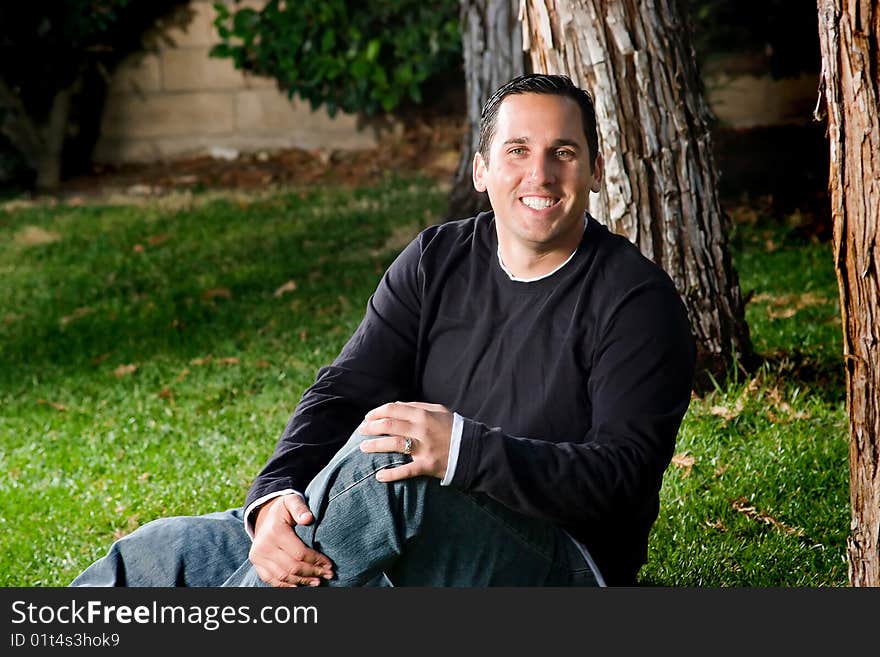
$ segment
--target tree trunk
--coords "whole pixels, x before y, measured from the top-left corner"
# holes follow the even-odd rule
[[[678,0],[633,3],[622,0],[522,0],[523,46],[529,52],[532,71],[565,74],[594,95],[601,151],[605,159],[605,186],[591,205],[591,213],[618,233],[626,236],[671,276],[687,307],[698,348],[698,389],[710,385],[710,376],[723,380],[731,368],[751,360],[752,352],[738,280],[728,252],[726,218],[721,209],[717,191],[717,177],[709,131],[710,118],[684,12]]]
[[[38,192],[55,192],[60,184],[62,163],[62,154],[68,126],[73,93],[73,88],[69,87],[59,91],[54,98],[47,122],[43,128],[43,148],[37,163],[35,186]]]
[[[822,55],[822,92],[827,110],[830,151],[829,184],[834,225],[833,243],[842,317],[849,417],[850,462],[851,533],[847,540],[850,583],[854,586],[880,586],[880,404],[880,274],[880,126],[880,8],[870,0],[818,0],[820,42]]]
[[[72,98],[78,82],[56,93],[48,117],[45,124],[39,124],[28,114],[14,90],[0,79],[0,111],[0,129],[22,156],[29,167],[36,171],[35,188],[40,191],[55,191],[60,183],[62,154],[72,102]]]
[[[450,195],[448,215],[452,219],[472,216],[480,211],[490,209],[487,194],[475,192],[472,181],[472,160],[478,148],[480,115],[483,104],[492,92],[510,79],[523,73],[523,54],[520,24],[517,17],[519,0],[461,0],[460,19],[462,37],[467,96],[467,114],[469,126],[462,149],[461,158]]]

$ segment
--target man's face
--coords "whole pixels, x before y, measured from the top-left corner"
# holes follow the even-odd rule
[[[544,253],[558,249],[573,249],[580,240],[590,190],[598,192],[602,173],[601,157],[591,164],[587,141],[583,129],[580,108],[573,99],[557,95],[526,93],[508,96],[499,107],[495,133],[491,141],[488,160],[477,153],[474,160],[473,180],[477,191],[487,191],[495,214],[498,233],[503,246],[524,248],[534,253]]]

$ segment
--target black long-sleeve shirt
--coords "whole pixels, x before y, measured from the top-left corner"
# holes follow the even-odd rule
[[[629,242],[588,217],[582,241],[571,261],[550,276],[531,282],[514,281],[500,268],[493,214],[485,212],[475,218],[429,227],[408,245],[387,271],[369,301],[364,319],[332,364],[319,370],[315,383],[305,391],[274,452],[248,493],[246,505],[272,492],[289,488],[302,490],[348,438],[368,410],[390,401],[424,401],[442,404],[465,418],[453,486],[464,491],[483,493],[521,513],[558,524],[587,546],[608,584],[631,584],[646,557],[649,531],[658,514],[661,478],[671,459],[678,427],[689,403],[694,369],[694,345],[684,307],[669,277]]]

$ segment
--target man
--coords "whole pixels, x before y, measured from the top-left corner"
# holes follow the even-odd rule
[[[295,586],[388,584],[434,586],[634,584],[658,510],[659,490],[691,392],[695,353],[685,310],[668,276],[622,237],[613,235],[586,213],[590,191],[598,192],[603,170],[591,97],[564,76],[525,75],[501,87],[485,104],[473,174],[476,189],[488,192],[493,212],[428,228],[404,249],[382,278],[362,322],[334,362],[320,370],[315,382],[303,395],[272,456],[248,492],[245,510],[153,522],[120,541],[76,580],[74,585],[252,585]]]

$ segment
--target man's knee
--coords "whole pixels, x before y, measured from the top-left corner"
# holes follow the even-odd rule
[[[363,441],[375,438],[375,436],[366,436],[355,433],[313,482],[312,493],[322,494],[328,498],[334,498],[352,487],[365,483],[383,469],[402,466],[412,461],[412,457],[400,453],[386,452],[369,453],[361,451],[360,445]]]

